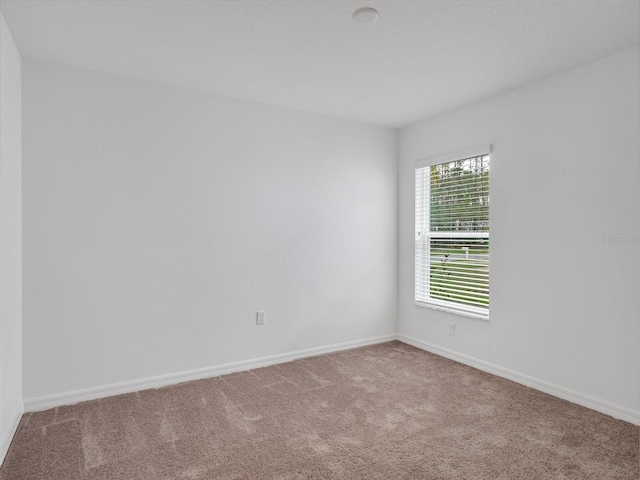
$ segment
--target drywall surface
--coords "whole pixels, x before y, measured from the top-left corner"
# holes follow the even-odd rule
[[[636,45],[640,37],[640,6],[636,0],[438,0],[390,1],[386,0],[288,1],[46,1],[2,0],[2,8],[24,56],[99,71],[132,76],[277,105],[390,126],[407,125],[425,117],[484,97],[608,55]],[[365,5],[380,9],[380,20],[367,26],[352,21],[353,11]]]
[[[397,306],[397,131],[150,83],[23,59],[24,205],[24,396],[28,399],[395,333]],[[266,310],[266,326],[256,326],[256,311]]]
[[[22,410],[22,293],[21,264],[21,59],[4,18],[0,13],[0,464],[2,462]]]
[[[462,108],[402,130],[400,136],[399,199],[399,334],[524,374],[640,413],[640,228],[640,97],[640,49],[635,48],[510,93]],[[414,160],[485,143],[492,143],[490,192],[491,206],[491,238],[490,321],[484,321],[414,306]],[[448,322],[456,323],[455,336],[448,336]]]

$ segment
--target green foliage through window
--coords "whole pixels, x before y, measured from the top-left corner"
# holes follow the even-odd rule
[[[451,307],[484,316],[488,316],[489,298],[489,154],[416,169],[416,302]]]

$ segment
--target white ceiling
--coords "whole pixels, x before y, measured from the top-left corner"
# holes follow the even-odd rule
[[[367,0],[211,1],[201,0],[123,1],[97,0],[49,1],[1,0],[0,7],[21,53],[27,57],[202,90],[214,93],[397,128],[438,113],[640,44],[640,0],[459,0],[383,1]],[[375,24],[365,25],[352,21],[353,10],[365,6],[375,7],[381,14]]]

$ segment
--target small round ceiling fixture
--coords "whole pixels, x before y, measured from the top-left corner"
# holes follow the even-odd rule
[[[364,7],[358,9],[354,11],[353,16],[354,21],[364,24],[369,24],[374,22],[378,17],[378,11],[373,8],[369,7]]]

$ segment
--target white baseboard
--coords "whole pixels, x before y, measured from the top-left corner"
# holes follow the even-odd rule
[[[31,412],[105,397],[176,384],[188,381],[214,377],[240,371],[244,371],[290,361],[394,340],[398,340],[421,349],[510,380],[636,425],[640,425],[640,411],[625,407],[543,380],[512,370],[402,334],[390,334],[382,336],[319,347],[198,369],[79,390],[27,399],[16,413],[15,425],[8,438],[3,440],[0,458],[4,458],[23,411]]]
[[[118,383],[104,386],[95,387],[33,398],[25,399],[24,404],[25,411],[30,412],[45,410],[58,406],[71,405],[79,402],[138,391],[146,389],[157,388],[189,381],[218,376],[240,371],[244,371],[299,359],[370,345],[396,340],[397,336],[393,334],[387,335],[296,351],[292,352],[214,366]]]
[[[396,338],[400,341],[421,349],[478,369],[513,381],[571,402],[631,423],[640,426],[640,411],[635,410],[622,406],[543,380],[463,354],[399,333]]]
[[[0,465],[2,465],[10,447],[12,441],[18,428],[19,423],[24,412],[24,406],[22,400],[18,405],[14,413],[8,430],[3,436],[0,440]]]

